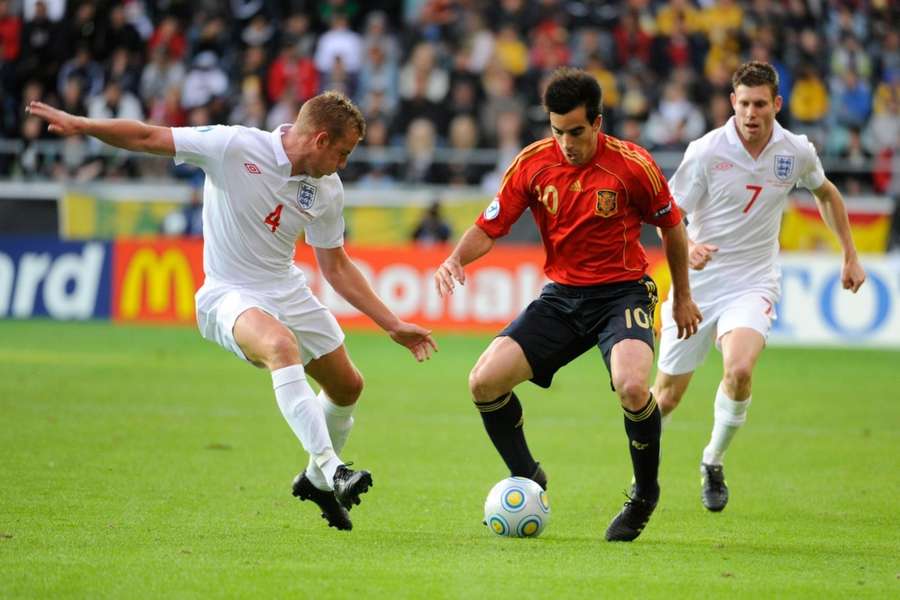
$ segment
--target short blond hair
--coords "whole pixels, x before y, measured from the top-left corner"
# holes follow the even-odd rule
[[[358,134],[359,138],[364,137],[366,129],[365,119],[357,106],[345,94],[335,91],[327,91],[310,99],[303,104],[297,118],[297,124],[302,130],[317,131],[325,130],[332,139],[341,139],[352,127]]]

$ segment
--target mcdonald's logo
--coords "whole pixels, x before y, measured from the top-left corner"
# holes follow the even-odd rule
[[[199,283],[199,277],[195,276],[194,259],[190,250],[179,245],[144,244],[121,248],[123,252],[116,260],[118,285],[116,291],[115,313],[118,319],[126,321],[169,321],[189,323],[194,320],[194,295]]]

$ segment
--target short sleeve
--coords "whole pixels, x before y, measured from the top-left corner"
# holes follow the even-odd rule
[[[203,168],[216,164],[221,164],[227,146],[236,132],[236,128],[229,126],[217,125],[213,126],[172,128],[173,137],[176,151],[174,158],[176,164],[188,163]]]
[[[659,227],[668,228],[673,227],[679,224],[681,220],[681,213],[672,196],[666,179],[650,155],[642,147],[638,151],[639,157],[637,163],[632,163],[633,176],[637,181],[641,193],[634,196],[635,203],[639,208],[642,221]]]
[[[702,168],[702,161],[700,160],[697,142],[692,142],[687,149],[681,163],[669,183],[672,194],[681,210],[688,215],[695,211],[700,201],[705,196],[707,192],[705,175]]]
[[[807,141],[806,143],[808,152],[803,163],[807,166],[797,182],[797,186],[812,190],[818,189],[825,183],[826,177],[820,160],[813,144]]]
[[[343,246],[344,242],[345,221],[343,214],[344,196],[342,183],[338,182],[334,198],[328,201],[326,211],[305,226],[305,240],[308,245],[318,248],[335,248]]]
[[[496,239],[506,235],[528,206],[529,200],[525,172],[521,162],[517,159],[505,174],[498,193],[474,223],[490,237]]]

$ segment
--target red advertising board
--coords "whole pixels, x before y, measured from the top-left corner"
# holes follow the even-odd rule
[[[441,330],[464,330],[495,331],[510,321],[536,296],[546,281],[543,274],[544,253],[540,247],[526,246],[519,247],[499,246],[466,269],[467,282],[448,298],[439,298],[432,280],[434,271],[451,251],[450,247],[426,246],[348,248],[348,252],[367,277],[378,295],[403,319]],[[188,324],[194,321],[193,293],[202,283],[202,243],[197,241],[125,240],[114,244],[112,317],[119,321],[179,322]],[[371,328],[376,326],[337,295],[318,273],[312,248],[299,243],[295,260],[306,274],[313,292],[329,307],[344,326]],[[650,253],[652,275],[657,281],[664,295],[669,279],[659,253]]]

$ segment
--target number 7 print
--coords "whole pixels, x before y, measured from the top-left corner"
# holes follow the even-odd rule
[[[747,184],[745,189],[751,190],[753,193],[750,201],[747,205],[742,212],[746,214],[750,209],[759,196],[763,188],[762,186]]]

